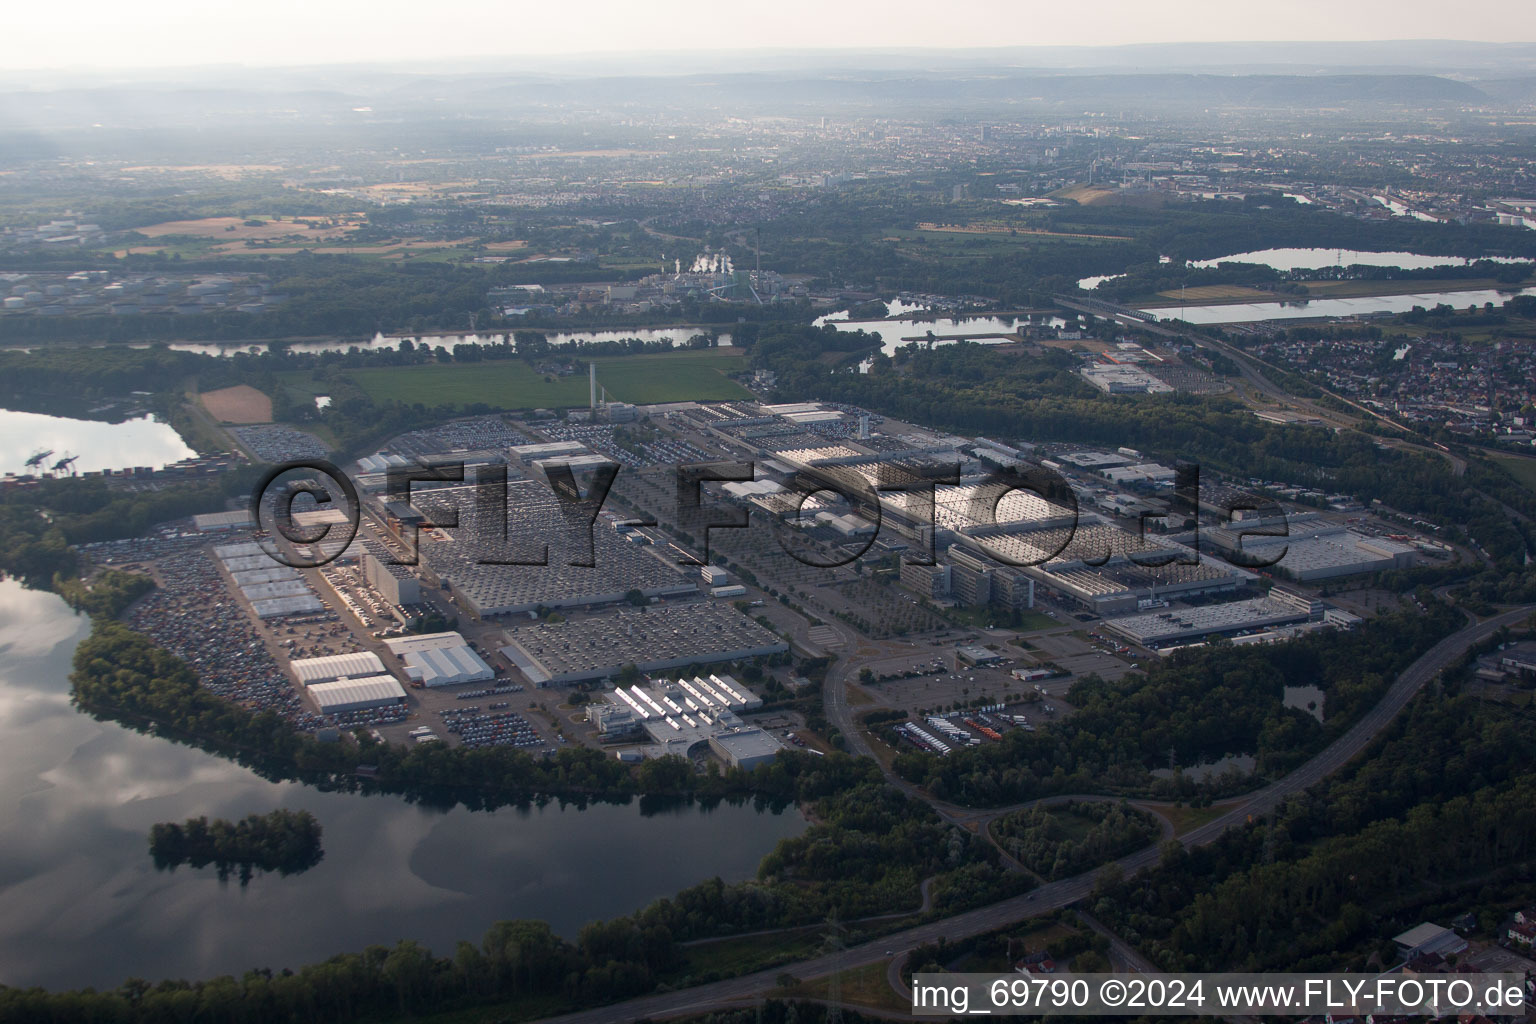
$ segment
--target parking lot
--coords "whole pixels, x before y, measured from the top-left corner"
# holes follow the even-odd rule
[[[1081,639],[1071,634],[1061,633],[1031,636],[1027,641],[1035,650],[1036,657],[1043,661],[1052,662],[1075,677],[1096,674],[1107,680],[1116,680],[1140,664],[1133,655],[1123,654],[1117,649],[1124,645],[1112,640]]]

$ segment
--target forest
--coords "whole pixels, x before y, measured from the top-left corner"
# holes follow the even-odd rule
[[[276,872],[283,876],[301,873],[318,864],[323,858],[321,824],[308,812],[280,808],[264,814],[251,814],[237,822],[200,816],[181,823],[163,822],[152,825],[148,839],[150,853],[157,869],[172,871],[183,865],[200,868],[213,864],[222,882],[237,872],[242,887],[248,884],[257,872]]]
[[[1000,742],[956,750],[942,758],[908,750],[897,756],[893,767],[904,779],[920,784],[936,798],[974,806],[998,806],[1062,793],[1096,792],[1205,800],[1251,789],[1256,780],[1234,771],[1200,783],[1182,771],[1170,779],[1153,779],[1151,769],[1209,763],[1237,753],[1255,757],[1257,775],[1273,779],[1290,771],[1343,732],[1380,697],[1395,676],[1432,645],[1464,624],[1464,616],[1452,607],[1429,598],[1425,612],[1382,614],[1354,630],[1317,631],[1283,644],[1241,647],[1219,642],[1179,653],[1111,683],[1091,675],[1075,682],[1065,697],[1078,713],[1041,731],[1009,730]],[[1327,724],[1280,702],[1285,685],[1316,685],[1326,693]]]
[[[1398,959],[1389,937],[1425,919],[1447,919],[1472,911],[1483,934],[1491,934],[1505,914],[1536,897],[1530,873],[1536,847],[1536,776],[1523,752],[1528,723],[1517,708],[1462,692],[1456,682],[1424,692],[1348,772],[1319,784],[1267,817],[1197,850],[1169,847],[1159,868],[1111,888],[1091,909],[1167,970],[1362,970],[1389,967]]]
[[[1079,874],[1154,843],[1161,833],[1157,819],[1124,801],[1070,801],[1056,805],[1039,804],[1000,818],[992,823],[993,834],[1010,855],[1049,881]]]

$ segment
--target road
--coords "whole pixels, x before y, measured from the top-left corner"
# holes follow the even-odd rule
[[[894,933],[870,942],[789,965],[675,992],[657,994],[549,1019],[552,1024],[609,1024],[614,1021],[692,1014],[750,1000],[773,988],[779,975],[786,972],[802,979],[818,977],[886,960],[889,950],[904,950],[942,938],[952,941],[998,929],[1080,901],[1093,892],[1096,871],[1042,886],[1027,894]],[[1337,771],[1387,727],[1421,687],[1470,648],[1502,627],[1515,625],[1536,612],[1532,604],[1468,626],[1438,643],[1405,670],[1374,708],[1338,740],[1290,774],[1240,800],[1225,814],[1177,839],[1187,848],[1209,844],[1230,828],[1240,826],[1278,806],[1285,799]],[[1115,862],[1126,877],[1155,865],[1162,853],[1153,845]]]

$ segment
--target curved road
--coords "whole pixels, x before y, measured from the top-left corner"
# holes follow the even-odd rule
[[[554,1024],[601,1024],[644,1017],[668,1017],[700,1012],[750,1000],[773,988],[778,975],[788,972],[804,980],[883,961],[889,950],[904,950],[942,938],[952,940],[990,931],[1078,902],[1093,893],[1096,871],[1042,886],[1027,894],[894,933],[870,942],[796,963],[675,992],[653,994],[619,1003],[547,1019]],[[1421,687],[1470,648],[1502,627],[1515,625],[1536,612],[1536,605],[1525,606],[1469,626],[1437,643],[1398,678],[1377,705],[1343,736],[1292,773],[1242,799],[1220,817],[1181,836],[1177,841],[1188,847],[1209,844],[1226,831],[1277,807],[1283,800],[1335,772],[1364,749],[1393,720]],[[1127,877],[1156,864],[1162,853],[1154,845],[1114,862]]]

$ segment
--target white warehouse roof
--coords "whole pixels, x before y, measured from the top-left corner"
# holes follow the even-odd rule
[[[196,528],[201,531],[208,531],[226,529],[239,529],[253,525],[252,517],[249,510],[238,510],[234,511],[199,514],[192,517]]]
[[[291,661],[290,666],[298,680],[305,685],[330,682],[344,677],[354,679],[376,676],[385,673],[385,667],[377,655],[371,652],[353,652],[349,653]]]
[[[364,678],[343,680],[312,685],[308,691],[323,714],[331,714],[396,704],[405,699],[405,691],[394,677],[387,675],[378,675]]]
[[[307,594],[303,595],[263,599],[252,601],[251,606],[259,618],[264,619],[293,615],[320,612],[325,609],[325,605],[316,597]]]
[[[402,657],[407,653],[413,651],[432,650],[466,646],[466,642],[462,634],[456,631],[448,631],[428,634],[410,635],[384,639],[383,643],[391,653]]]
[[[466,646],[410,651],[401,658],[405,662],[407,676],[413,680],[419,680],[425,686],[432,687],[492,679],[494,673],[488,665]]]

